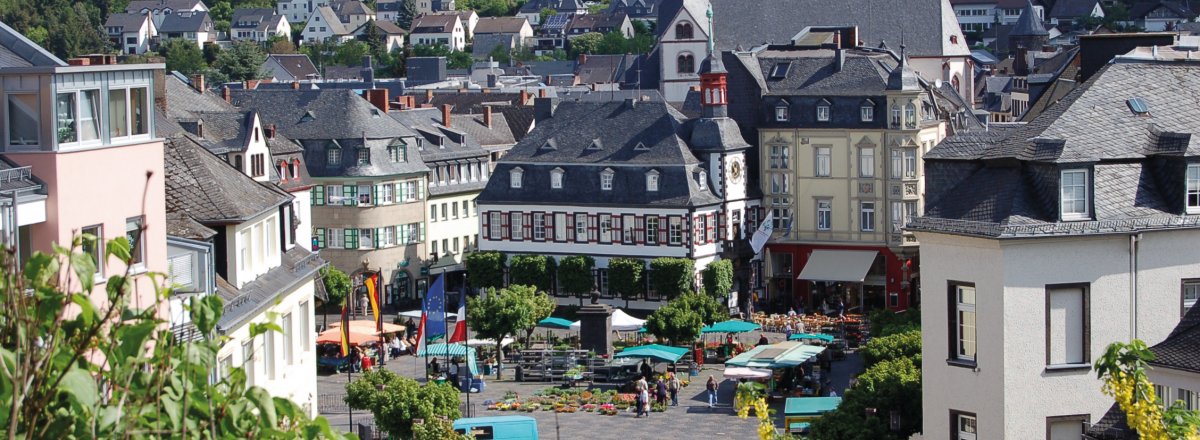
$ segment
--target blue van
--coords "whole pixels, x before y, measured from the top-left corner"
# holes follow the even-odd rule
[[[476,440],[538,440],[537,424],[535,418],[524,416],[496,416],[494,417],[486,417],[464,418],[456,420],[453,424],[453,428],[456,432],[464,434],[469,433],[473,434]]]

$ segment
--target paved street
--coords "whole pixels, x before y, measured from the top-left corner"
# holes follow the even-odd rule
[[[553,385],[548,382],[511,382],[511,373],[506,371],[506,380],[497,381],[492,377],[488,378],[484,392],[470,395],[474,416],[509,415],[527,415],[537,418],[540,436],[545,439],[588,439],[592,438],[661,439],[665,435],[678,438],[691,438],[725,436],[733,438],[755,438],[755,418],[738,419],[731,408],[735,383],[722,378],[723,365],[707,365],[689,387],[681,390],[679,407],[671,407],[664,413],[653,413],[649,418],[636,419],[631,412],[608,417],[593,413],[557,414],[551,411],[537,411],[530,413],[520,413],[489,411],[483,408],[482,402],[489,399],[498,400],[509,390],[523,397]],[[319,376],[318,381],[322,414],[338,429],[349,430],[351,416],[341,401],[348,378],[346,374]],[[840,393],[846,387],[851,376],[862,369],[857,355],[849,354],[846,360],[834,363],[832,378],[834,387]],[[408,377],[419,377],[424,365],[422,358],[408,356],[388,361],[386,368]],[[708,409],[704,389],[704,382],[711,373],[721,382],[718,409]],[[356,410],[353,415],[354,424],[373,424],[371,413]],[[782,400],[776,400],[771,406],[782,415]],[[767,334],[773,343],[784,339],[782,334]],[[748,339],[757,338],[756,334],[742,336]]]

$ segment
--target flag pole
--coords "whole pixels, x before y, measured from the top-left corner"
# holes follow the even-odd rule
[[[382,268],[380,267],[375,273],[375,302],[377,310],[377,331],[379,335],[379,342],[380,344],[379,351],[380,367],[386,365],[387,352],[388,348],[384,342],[383,323],[382,298]]]
[[[449,329],[445,324],[447,321],[445,295],[445,284],[446,286],[445,274],[446,270],[444,266],[440,277],[443,284],[441,291],[442,299],[442,308],[441,306],[443,317],[442,316],[443,330],[448,333]],[[450,360],[450,352],[448,342],[450,335],[447,334],[443,336],[443,344],[445,352],[445,356],[446,360],[444,365],[449,372]],[[454,386],[458,386],[458,384],[453,384]]]
[[[469,339],[469,326],[466,322],[465,317],[467,313],[466,308],[466,293],[465,286],[460,288],[460,299],[464,313],[460,319],[464,319],[464,339],[463,343],[467,350],[472,350],[468,343]],[[466,395],[467,417],[473,417],[470,401],[471,392],[474,379],[468,364],[467,369],[468,385],[466,391]]]

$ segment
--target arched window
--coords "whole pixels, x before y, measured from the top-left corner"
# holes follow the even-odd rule
[[[916,123],[916,106],[911,102],[905,106],[905,120],[906,124],[910,127],[915,127]]]
[[[289,172],[290,178],[295,179],[299,178],[300,166],[300,159],[293,159],[291,163]]]
[[[890,123],[894,128],[898,128],[901,124],[901,109],[898,104],[894,104],[891,109],[891,114]]]
[[[945,81],[949,81],[951,78],[951,71],[950,66],[948,63],[944,63],[942,67],[942,79]]]
[[[281,181],[285,182],[289,179],[288,166],[287,161],[281,160],[278,165],[278,171]]]
[[[693,28],[690,22],[681,22],[676,25],[675,30],[675,38],[678,40],[688,40],[693,38]]]
[[[678,56],[677,63],[677,72],[690,74],[695,73],[695,60],[693,55],[689,53],[683,53]]]
[[[951,80],[951,83],[954,89],[959,91],[961,94],[962,92],[960,89],[960,85],[961,83],[959,74],[955,74]]]

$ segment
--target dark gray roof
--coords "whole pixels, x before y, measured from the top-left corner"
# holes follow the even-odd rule
[[[137,31],[144,23],[148,16],[137,12],[133,13],[116,13],[110,14],[105,23],[105,27],[114,27],[121,28],[123,32],[130,32]]]
[[[834,51],[825,49],[812,50],[764,50],[752,57],[757,60],[755,79],[761,80],[765,95],[807,96],[882,95],[888,86],[889,73],[898,64],[890,53],[861,50],[846,50],[845,61],[841,70],[837,69]],[[786,75],[773,77],[770,73],[777,68],[786,71]],[[743,61],[752,61],[751,57]]]
[[[520,93],[481,93],[476,91],[443,93],[442,91],[435,91],[432,96],[432,100],[426,100],[426,93],[417,93],[413,94],[415,105],[420,106],[427,104],[439,108],[443,105],[450,104],[452,113],[461,114],[468,114],[483,113],[483,106],[491,106],[495,107],[515,105],[526,105],[520,101]],[[526,95],[531,104],[531,97],[536,96],[536,92],[531,92]]]
[[[162,10],[166,8],[170,8],[174,11],[181,11],[190,10],[198,4],[203,4],[201,0],[134,0],[129,2],[126,8],[126,12],[139,12],[143,9],[150,10]]]
[[[300,79],[306,79],[320,76],[316,67],[308,56],[304,54],[270,54],[264,63],[264,67],[277,65],[293,78]]]
[[[908,65],[906,56],[902,53],[900,66],[890,71],[888,76],[887,85],[887,90],[896,90],[911,91],[920,90],[920,78],[912,68]]]
[[[472,158],[486,157],[489,153],[482,148],[477,139],[455,126],[452,116],[451,127],[442,126],[441,109],[427,108],[429,109],[415,109],[388,113],[391,117],[400,123],[415,130],[424,140],[419,150],[421,158],[427,162]]]
[[[387,116],[385,112],[373,106],[352,90],[235,90],[230,92],[233,104],[243,108],[258,111],[264,122],[276,124],[279,130],[288,137],[298,140],[323,139],[353,139],[365,137],[369,139],[387,139],[414,135],[411,131]]]
[[[1183,4],[1173,1],[1144,1],[1136,3],[1129,7],[1129,18],[1134,19],[1140,19],[1144,18],[1149,14],[1159,9],[1163,9],[1174,15],[1174,17],[1185,18],[1192,18],[1197,15],[1190,11]]]
[[[207,241],[217,235],[216,231],[198,222],[185,212],[179,211],[166,213],[166,230],[168,236]]]
[[[317,254],[309,251],[300,246],[293,246],[283,253],[280,266],[274,267],[254,280],[244,285],[239,289],[229,284],[224,278],[217,277],[217,292],[225,301],[224,311],[218,324],[218,331],[224,333],[234,329],[276,303],[279,296],[290,291],[300,284],[315,278],[321,268],[329,264]]]
[[[202,224],[225,224],[246,221],[291,201],[292,197],[273,185],[256,182],[201,146],[191,134],[184,134],[169,138],[164,142],[167,204],[167,212],[184,212]]]
[[[0,21],[0,67],[59,66],[65,66],[66,63],[6,24]]]
[[[261,26],[267,23],[271,22],[272,17],[276,16],[274,9],[268,8],[239,8],[234,11],[230,22],[232,28],[246,28],[258,30],[262,30]]]
[[[745,50],[765,43],[778,44],[790,41],[793,36],[806,26],[824,26],[845,25],[858,27],[859,37],[867,46],[875,47],[883,40],[896,47],[902,42],[908,45],[910,56],[969,55],[969,48],[958,26],[958,21],[949,3],[942,0],[851,0],[831,2],[824,0],[760,0],[749,2],[742,0],[712,0],[717,50],[730,50],[740,46]],[[688,4],[695,20],[703,22],[708,2],[701,0],[662,0],[659,7],[658,32],[662,33],[684,4]],[[951,43],[949,36],[957,36],[957,44]]]
[[[1092,424],[1084,435],[1084,440],[1141,440],[1137,432],[1128,426],[1126,413],[1119,406],[1119,404],[1114,403],[1102,417],[1101,419]]]
[[[1043,21],[1034,8],[1031,1],[1028,0],[1012,31],[1011,30],[1009,36],[1045,36],[1049,34],[1045,28]]]
[[[505,120],[514,139],[514,142],[518,142],[524,138],[532,128],[534,124],[534,110],[532,106],[508,106],[501,107],[497,110],[504,115]]]
[[[524,28],[528,21],[523,17],[480,17],[475,27],[474,32],[475,35],[486,34],[507,33],[514,34],[518,33]]]
[[[460,131],[477,140],[479,144],[485,148],[502,148],[506,149],[516,143],[514,137],[503,113],[493,109],[491,126],[484,125],[484,116],[480,114],[451,114],[453,129]]]
[[[580,84],[596,84],[619,83],[625,82],[628,75],[627,71],[631,69],[639,57],[636,55],[589,55],[582,59],[577,64],[574,72]]]
[[[575,11],[581,9],[586,9],[581,0],[530,0],[523,4],[519,11],[521,13],[536,13],[545,8],[553,9],[561,12],[566,11]]]
[[[738,124],[732,119],[725,117],[718,118],[704,118],[688,120],[690,137],[688,141],[694,151],[726,151],[747,149],[751,147],[742,137]]]
[[[976,131],[947,137],[933,149],[924,155],[925,159],[972,160],[982,158],[991,147],[1008,136],[1021,126],[1016,124],[993,123],[988,126],[987,131]]]
[[[1200,216],[1184,214],[1182,189],[1184,161],[1200,156],[1200,151],[1190,137],[1200,129],[1200,117],[1193,103],[1200,98],[1200,65],[1193,63],[1146,63],[1113,63],[1030,122],[994,138],[960,140],[951,137],[926,154],[927,214],[910,225],[911,229],[996,237],[1115,233],[1151,229],[1200,227]],[[1060,169],[1083,166],[1092,168],[1093,219],[1089,222],[1059,222],[1057,184]],[[1151,112],[1142,116],[1132,112],[1126,100],[1137,97],[1147,101]]]
[[[1153,367],[1160,367],[1193,373],[1200,373],[1200,307],[1192,307],[1184,316],[1180,322],[1166,339],[1150,348],[1156,358],[1149,362]]]
[[[166,16],[158,28],[159,33],[182,32],[209,32],[213,30],[213,23],[207,12],[198,12],[184,15],[176,13]]]
[[[458,20],[458,15],[454,14],[426,14],[418,17],[412,24],[412,33],[416,34],[425,33],[445,33],[453,31],[454,23]]]
[[[1081,18],[1090,16],[1095,7],[1101,0],[1056,0],[1053,6],[1046,16],[1050,18],[1065,19]]]

